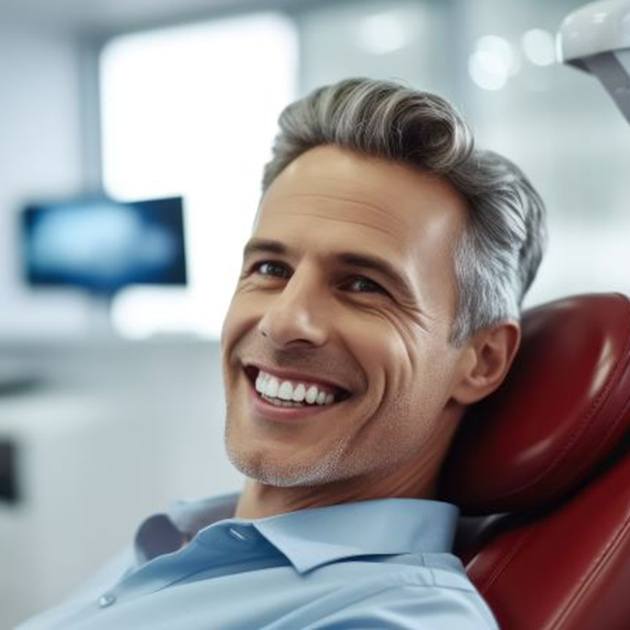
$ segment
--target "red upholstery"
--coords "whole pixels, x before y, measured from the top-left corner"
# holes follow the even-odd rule
[[[577,296],[531,309],[523,315],[523,343],[508,377],[497,393],[470,410],[463,418],[442,474],[440,497],[458,504],[463,511],[455,549],[504,630],[592,629],[605,630],[630,629],[630,456],[627,451],[630,421],[630,299],[619,294]]]

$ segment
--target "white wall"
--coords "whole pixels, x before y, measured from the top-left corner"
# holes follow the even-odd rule
[[[72,295],[31,297],[21,285],[18,261],[17,211],[23,202],[39,197],[61,196],[77,192],[82,176],[80,113],[80,63],[78,42],[63,33],[55,33],[40,26],[29,26],[6,18],[0,7],[0,337],[72,331],[82,324],[84,312],[82,299]]]

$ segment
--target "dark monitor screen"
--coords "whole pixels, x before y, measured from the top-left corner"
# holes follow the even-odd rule
[[[182,198],[178,197],[130,202],[121,202],[101,197],[30,205],[22,212],[22,227],[24,266],[27,282],[32,286],[71,286],[102,294],[110,295],[126,286],[136,284],[185,285],[187,280]]]

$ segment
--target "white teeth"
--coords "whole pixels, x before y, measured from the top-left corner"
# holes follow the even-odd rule
[[[298,406],[305,404],[329,405],[335,402],[334,394],[321,390],[315,385],[307,385],[303,383],[295,383],[287,380],[281,381],[272,375],[260,370],[255,381],[255,390],[267,399],[273,399],[277,402],[289,403]]]
[[[281,400],[277,398],[270,398],[263,396],[267,401],[275,406],[286,407],[290,407],[297,408],[302,407],[305,405],[291,401],[287,401]]]
[[[264,393],[265,389],[264,388],[264,382],[265,380],[262,372],[259,372],[259,373],[256,379],[255,386],[256,391],[260,393]]]
[[[277,396],[281,399],[289,401],[292,400],[293,394],[293,385],[289,381],[285,381],[280,385]]]
[[[318,392],[318,388],[312,385],[308,389],[305,394],[305,399],[308,404],[314,404],[317,398]]]
[[[306,390],[305,386],[301,383],[300,383],[294,388],[293,393],[292,400],[296,402],[301,402],[304,400],[305,396]]]
[[[271,377],[266,381],[265,385],[265,389],[264,393],[270,397],[276,397],[278,393],[279,385],[279,381],[275,377]]]

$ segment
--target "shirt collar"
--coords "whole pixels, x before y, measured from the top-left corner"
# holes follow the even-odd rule
[[[402,499],[394,498],[363,501],[302,510],[259,519],[239,519],[233,518],[239,494],[232,494],[209,499],[176,503],[167,515],[178,531],[191,535],[204,528],[225,519],[233,523],[250,524],[288,559],[299,573],[303,573],[328,563],[353,557],[373,555],[394,555],[426,552],[447,553],[451,552],[459,510],[455,505],[441,501],[425,499]]]
[[[253,521],[253,525],[271,543],[283,553],[301,574],[328,563],[359,556],[386,555],[427,552],[451,552],[459,509],[455,505],[440,501],[420,499],[378,499],[304,510]]]
[[[137,529],[133,545],[136,562],[140,565],[158,556],[178,551],[191,538],[200,530],[219,521],[233,517],[238,499],[238,494],[230,494],[196,500],[181,500],[172,504],[167,512],[155,514],[145,519]]]

